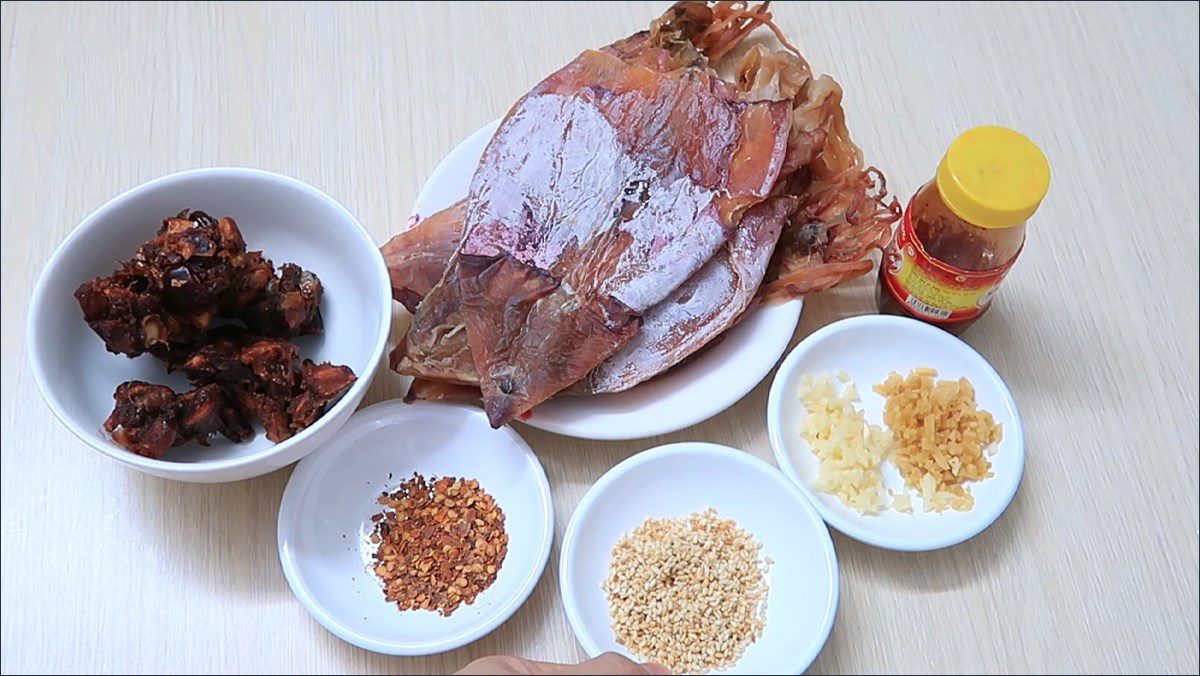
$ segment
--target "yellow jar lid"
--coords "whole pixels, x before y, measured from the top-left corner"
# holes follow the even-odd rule
[[[984,228],[1007,228],[1024,222],[1037,210],[1049,187],[1050,171],[1047,159],[1038,146],[1025,136],[1013,130],[997,126],[979,126],[963,132],[949,146],[937,170],[936,183],[943,201],[954,213],[971,223]]]

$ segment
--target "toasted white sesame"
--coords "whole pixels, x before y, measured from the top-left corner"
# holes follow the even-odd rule
[[[640,659],[657,662],[675,673],[700,673],[728,668],[738,661],[746,648],[763,633],[768,591],[766,574],[770,559],[764,562],[757,556],[762,546],[732,520],[719,518],[714,509],[709,508],[685,518],[647,519],[641,526],[622,536],[613,549],[607,578],[603,584],[617,641]]]

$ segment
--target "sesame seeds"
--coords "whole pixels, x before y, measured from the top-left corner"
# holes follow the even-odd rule
[[[607,579],[603,584],[617,641],[640,659],[657,662],[676,673],[700,673],[732,667],[750,644],[763,634],[768,589],[766,575],[771,559],[760,559],[761,544],[732,520],[719,518],[712,507],[684,518],[649,519],[619,540],[612,552]]]

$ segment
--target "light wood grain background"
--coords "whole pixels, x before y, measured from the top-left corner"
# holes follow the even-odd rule
[[[492,652],[569,662],[583,657],[559,605],[555,557],[528,604],[491,636],[449,654],[411,659],[379,656],[342,643],[312,620],[288,591],[274,550],[277,507],[290,470],[227,486],[184,485],[143,476],[95,454],[57,424],[35,390],[22,341],[26,301],[43,262],[70,229],[105,200],[147,179],[193,166],[244,165],[290,174],[339,198],[382,242],[403,223],[420,184],[446,151],[584,48],[599,46],[646,26],[666,3],[566,4],[28,4],[2,5],[2,300],[2,671],[443,673]],[[931,176],[944,146],[960,130],[979,123],[1009,124],[1039,141],[1052,162],[1054,183],[995,309],[966,336],[1008,380],[1027,423],[1028,457],[1023,485],[1011,508],[990,530],[962,546],[924,555],[876,550],[835,534],[844,587],[837,625],[813,672],[1192,671],[1198,668],[1198,330],[1197,9],[1196,4],[777,4],[778,22],[815,66],[843,83],[850,126],[857,140],[903,198]],[[765,382],[733,408],[696,428],[627,444],[580,441],[520,428],[540,455],[553,486],[559,536],[585,489],[618,460],[662,442],[697,439],[733,445],[768,459]],[[836,319],[873,310],[871,281],[862,281],[810,299],[795,340]],[[401,379],[383,370],[366,403],[398,395]]]

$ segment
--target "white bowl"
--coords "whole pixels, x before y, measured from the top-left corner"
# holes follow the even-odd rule
[[[724,674],[800,673],[807,668],[823,648],[834,622],[839,595],[839,578],[836,557],[827,528],[800,492],[773,467],[748,453],[716,444],[689,442],[656,447],[623,461],[601,477],[583,497],[568,526],[561,548],[560,583],[565,611],[578,640],[590,657],[612,650],[632,657],[615,639],[602,586],[613,547],[621,536],[651,518],[682,517],[713,506],[720,517],[733,519],[763,545],[760,555],[775,559],[770,569],[766,622],[763,635],[747,648],[741,659]]]
[[[453,649],[484,636],[509,618],[531,594],[546,565],[553,539],[553,511],[549,485],[543,469],[526,443],[509,427],[492,431],[482,410],[460,405],[390,401],[370,406],[355,414],[336,439],[299,463],[286,488],[280,508],[278,531],[279,554],[288,583],[305,608],[326,628],[344,640],[368,650],[395,655],[424,655]],[[507,554],[493,584],[481,593],[471,605],[462,605],[448,617],[429,611],[401,611],[386,601],[381,586],[368,566],[372,555],[370,516],[383,510],[376,502],[382,491],[391,491],[415,472],[429,478],[435,475],[477,479],[503,511],[509,541]]]
[[[670,369],[667,373],[620,393],[585,396],[558,396],[536,407],[522,422],[536,428],[573,437],[603,440],[635,439],[670,433],[697,424],[725,410],[750,392],[773,368],[789,344],[802,310],[802,300],[769,303],[755,309],[716,342],[681,366]],[[500,123],[499,119],[479,129],[452,150],[433,171],[417,198],[412,216],[424,218],[451,205],[465,197],[483,151]]]
[[[94,211],[66,238],[46,264],[35,287],[27,319],[27,343],[34,377],[45,399],[59,420],[87,444],[121,463],[159,477],[196,482],[232,481],[261,475],[291,464],[329,439],[361,402],[386,346],[391,320],[390,284],[381,254],[370,236],[346,209],[326,194],[293,179],[259,170],[238,168],[210,168],[172,174],[135,187]],[[188,383],[179,373],[168,376],[162,363],[148,354],[135,359],[106,352],[102,340],[88,327],[72,294],[82,282],[112,273],[119,260],[128,260],[139,245],[154,235],[164,217],[188,208],[203,210],[215,216],[234,216],[251,250],[259,249],[278,266],[289,261],[317,274],[325,289],[321,308],[325,328],[323,336],[307,336],[297,341],[305,357],[350,366],[358,379],[343,398],[313,425],[278,445],[266,439],[261,430],[253,440],[239,445],[217,436],[207,448],[192,444],[172,449],[163,460],[138,456],[113,443],[100,426],[113,408],[113,392],[118,384],[134,378],[186,390]]]
[[[803,490],[828,524],[843,533],[868,544],[900,551],[924,551],[953,546],[977,534],[997,519],[1011,501],[1019,485],[1024,465],[1024,433],[1019,411],[1005,383],[985,359],[964,342],[942,330],[912,319],[887,315],[869,315],[840,320],[809,335],[786,358],[774,379],[768,401],[768,432],[778,466]],[[977,503],[971,511],[923,512],[921,499],[914,494],[912,515],[889,509],[878,515],[864,516],[842,504],[837,498],[811,489],[819,464],[798,432],[805,410],[798,397],[802,375],[834,374],[842,370],[847,371],[862,397],[861,407],[870,423],[882,425],[883,397],[872,392],[872,386],[883,381],[893,370],[903,375],[919,365],[937,368],[939,380],[967,377],[974,386],[979,407],[992,413],[1004,432],[996,454],[990,458],[995,477],[969,485]],[[892,463],[884,463],[885,487],[899,491],[904,482]]]

